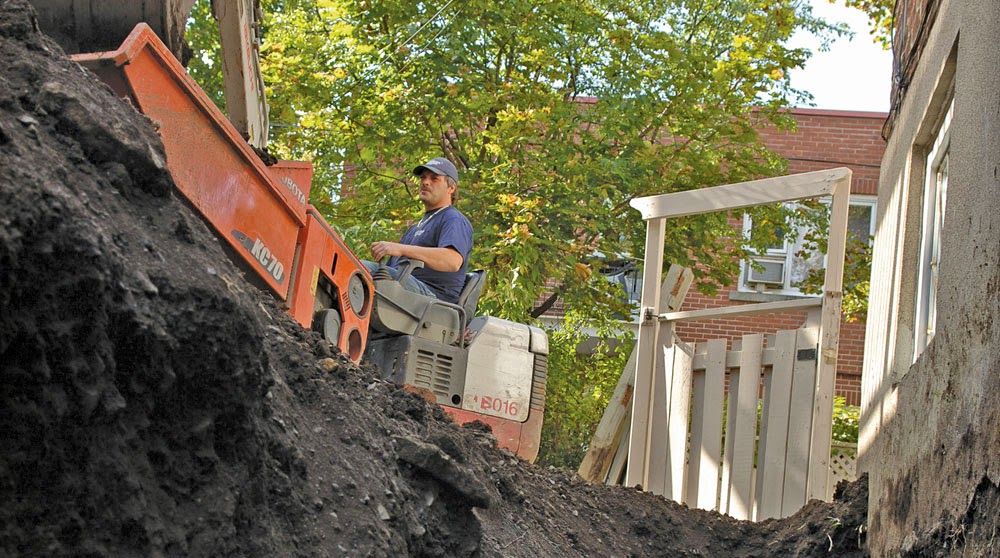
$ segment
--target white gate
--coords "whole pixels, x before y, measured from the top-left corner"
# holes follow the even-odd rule
[[[625,482],[694,506],[717,510],[742,519],[773,517],[791,514],[810,498],[826,498],[828,491],[834,383],[837,363],[844,256],[851,172],[843,168],[635,199],[632,204],[648,223],[639,331],[635,352],[635,376]],[[821,298],[739,306],[703,311],[659,313],[666,218],[745,208],[762,204],[827,196],[832,196],[830,231],[824,289]],[[767,347],[759,334],[744,337],[740,351],[727,351],[719,341],[709,341],[702,352],[675,344],[672,323],[683,320],[799,310],[820,306],[818,328],[779,333]],[[721,386],[728,368],[730,385],[725,428],[725,452],[721,446],[722,418]],[[760,445],[756,440],[758,400],[762,378],[764,406]],[[700,418],[690,420],[692,407]],[[805,362],[812,369],[806,377]]]
[[[790,515],[806,504],[811,425],[813,414],[818,328],[811,327],[765,336],[761,334],[745,335],[728,351],[725,339],[713,340],[690,347],[678,342],[668,350],[667,384],[671,402],[667,440],[667,466],[662,476],[651,472],[650,490],[664,494],[689,506],[718,511],[737,518],[756,520]],[[662,489],[653,482],[663,480]]]

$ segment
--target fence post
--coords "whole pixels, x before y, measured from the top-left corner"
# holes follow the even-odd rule
[[[840,328],[843,292],[843,278],[850,191],[850,174],[834,182],[832,191],[831,213],[823,294],[823,302],[818,353],[815,406],[812,419],[813,428],[810,446],[810,467],[807,489],[807,499],[821,499],[826,497],[831,450],[833,399],[838,358]]]
[[[653,396],[656,385],[654,369],[660,369],[657,365],[657,353],[659,328],[658,309],[660,305],[658,288],[662,270],[665,233],[665,218],[655,218],[647,221],[647,230],[644,260],[643,283],[636,350],[637,360],[635,376],[635,393],[631,421],[628,459],[626,471],[626,486],[636,486],[649,487],[649,454]]]

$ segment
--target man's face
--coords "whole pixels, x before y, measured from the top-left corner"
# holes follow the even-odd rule
[[[426,210],[433,210],[444,206],[450,204],[451,199],[452,187],[448,185],[447,177],[435,173],[429,170],[423,170],[420,176],[420,186],[419,197],[424,204]]]

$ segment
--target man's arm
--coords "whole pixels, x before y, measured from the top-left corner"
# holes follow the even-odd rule
[[[454,249],[449,247],[426,247],[380,241],[372,243],[371,251],[375,261],[380,261],[384,256],[401,257],[423,261],[426,267],[437,271],[448,272],[454,272],[460,270],[463,263],[462,255]]]

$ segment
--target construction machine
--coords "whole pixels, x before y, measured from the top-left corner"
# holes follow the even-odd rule
[[[537,454],[543,418],[547,373],[548,340],[545,332],[539,328],[488,316],[474,316],[477,300],[482,289],[486,272],[479,270],[467,273],[465,284],[456,305],[403,289],[412,270],[422,266],[423,262],[411,260],[402,267],[398,280],[394,280],[383,267],[374,273],[375,301],[366,358],[379,366],[387,379],[419,388],[463,424],[477,419],[490,425],[500,444],[532,462]]]
[[[195,0],[124,1],[110,0],[33,0],[41,29],[61,43],[75,61],[90,70],[157,125],[165,149],[168,168],[180,193],[214,230],[233,261],[244,270],[249,281],[272,294],[303,327],[315,329],[355,362],[368,361],[379,366],[385,378],[414,388],[463,423],[479,420],[491,426],[499,444],[531,462],[537,455],[544,409],[548,346],[546,334],[540,328],[474,314],[485,272],[469,273],[458,305],[403,290],[408,273],[423,262],[412,261],[398,281],[383,272],[372,275],[308,199],[313,171],[310,162],[282,161],[267,166],[259,154],[267,142],[267,106],[257,57],[259,9],[251,0],[213,0],[213,12],[221,24],[228,120],[180,64],[184,25]]]

